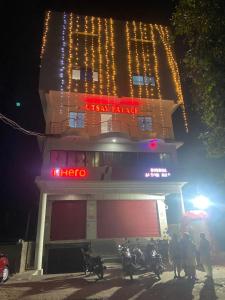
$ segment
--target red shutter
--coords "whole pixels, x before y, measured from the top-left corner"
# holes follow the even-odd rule
[[[101,200],[97,202],[97,230],[98,238],[105,238],[128,237],[152,237],[160,235],[159,228],[159,224],[157,208],[157,202],[150,200],[109,200]]]
[[[52,205],[51,228],[50,240],[69,240],[84,239],[86,236],[86,201],[55,201]]]

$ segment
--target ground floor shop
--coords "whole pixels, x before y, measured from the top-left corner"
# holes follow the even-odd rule
[[[77,267],[79,270],[79,262],[80,248],[85,247],[87,243],[91,243],[96,254],[108,253],[112,253],[116,251],[116,245],[126,238],[133,240],[147,241],[152,238],[162,238],[166,235],[168,227],[166,214],[165,195],[173,190],[180,192],[180,188],[181,184],[154,184],[146,182],[75,182],[68,181],[48,182],[39,180],[38,183],[42,191],[40,200],[36,247],[36,256],[35,261],[36,269],[41,272],[44,269],[53,274],[56,270],[55,266],[64,264],[68,266],[68,271],[73,272]],[[61,272],[66,269],[60,267]]]

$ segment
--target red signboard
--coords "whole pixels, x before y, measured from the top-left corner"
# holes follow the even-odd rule
[[[84,107],[85,110],[87,111],[104,112],[116,113],[125,114],[137,114],[138,112],[138,108],[134,106],[126,107],[127,106],[115,105],[117,104],[113,105],[93,104],[89,104],[87,103]]]
[[[84,178],[88,176],[88,172],[87,169],[83,168],[53,168],[51,171],[52,176],[55,177],[61,177],[78,178]]]

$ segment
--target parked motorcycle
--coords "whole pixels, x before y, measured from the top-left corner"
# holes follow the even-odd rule
[[[121,255],[122,265],[123,270],[124,274],[130,276],[130,279],[133,280],[133,276],[135,273],[136,268],[135,267],[134,263],[134,259],[131,253],[129,248],[125,246],[119,245],[118,248],[120,255]]]
[[[102,258],[99,256],[91,256],[87,251],[86,253],[83,249],[82,253],[83,253],[84,264],[83,268],[85,273],[85,276],[88,272],[97,275],[98,279],[103,279],[104,275],[104,271],[106,268],[103,264]]]
[[[135,264],[135,265],[143,267],[146,267],[145,257],[143,252],[142,251],[139,247],[134,247],[132,250],[132,254],[133,260]]]
[[[160,275],[163,273],[164,270],[164,267],[162,257],[159,252],[158,252],[155,250],[153,250],[151,256],[151,269],[155,274],[158,278],[160,281],[161,277]]]

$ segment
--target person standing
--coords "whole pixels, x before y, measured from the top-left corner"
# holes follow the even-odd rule
[[[182,257],[185,274],[188,278],[189,279],[196,280],[196,256],[197,252],[196,247],[192,240],[191,239],[190,235],[188,233],[184,233],[183,238],[181,244]]]
[[[211,254],[210,244],[206,237],[204,233],[201,233],[200,236],[199,252],[200,258],[200,263],[202,264],[207,275],[207,277],[212,278],[212,271]]]
[[[181,278],[180,274],[181,270],[181,247],[180,243],[176,234],[173,234],[171,241],[169,243],[169,255],[170,259],[172,262],[174,274],[174,278]]]

